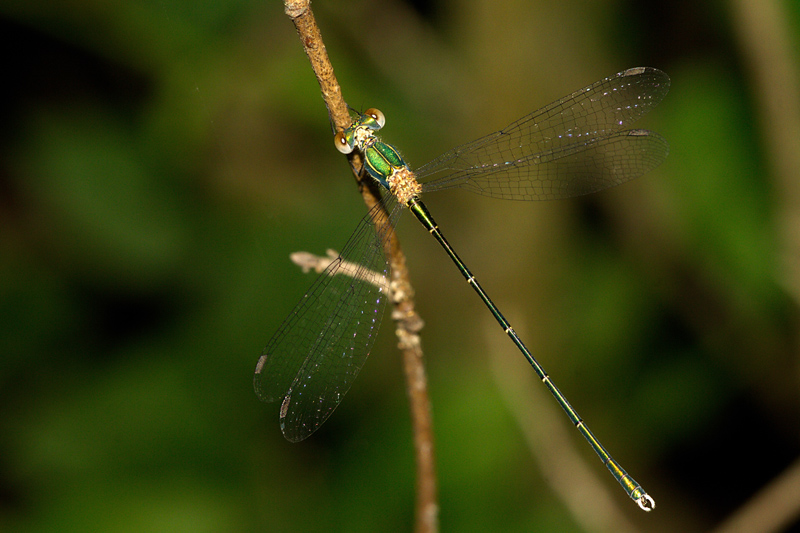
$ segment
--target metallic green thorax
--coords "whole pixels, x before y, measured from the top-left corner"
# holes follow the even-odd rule
[[[365,156],[365,167],[369,174],[385,187],[389,189],[388,178],[396,171],[407,167],[396,149],[392,146],[372,137],[373,142],[367,144],[363,152]]]

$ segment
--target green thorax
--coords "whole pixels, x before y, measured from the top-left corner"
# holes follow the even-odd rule
[[[394,147],[379,140],[371,136],[372,142],[366,144],[363,150],[365,158],[365,167],[369,174],[381,184],[388,189],[389,187],[388,178],[396,171],[407,167],[399,153]]]

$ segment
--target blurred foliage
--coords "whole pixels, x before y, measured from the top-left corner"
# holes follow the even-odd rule
[[[312,281],[288,261],[289,252],[341,247],[364,211],[347,166],[336,151],[319,91],[281,2],[164,0],[123,3],[6,0],[0,7],[5,72],[0,160],[0,527],[4,531],[405,531],[413,525],[414,467],[403,377],[389,319],[364,371],[334,416],[308,442],[288,444],[277,427],[278,406],[258,403],[251,386],[253,368],[264,344]],[[672,75],[672,90],[662,105],[640,124],[667,137],[673,153],[660,169],[621,188],[574,201],[533,205],[476,198],[458,192],[425,198],[446,234],[602,441],[659,503],[655,512],[645,516],[625,497],[577,434],[572,436],[632,522],[647,531],[702,531],[717,525],[786,468],[800,454],[797,305],[780,280],[779,191],[771,174],[752,76],[743,63],[726,3],[592,1],[534,2],[448,1],[410,4],[319,0],[313,5],[346,98],[354,108],[380,107],[389,119],[384,136],[403,150],[413,167],[583,86],[630,66],[653,65]],[[490,370],[492,356],[513,359],[520,372],[531,372],[510,344],[497,354],[483,332],[487,313],[434,243],[409,222],[400,228],[417,294],[433,399],[443,531],[567,531],[580,529],[536,467]],[[800,29],[800,8],[792,2],[790,28]]]

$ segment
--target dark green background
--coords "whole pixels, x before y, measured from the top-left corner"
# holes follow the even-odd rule
[[[252,372],[263,346],[313,280],[288,261],[289,252],[339,250],[365,211],[346,162],[334,149],[326,110],[291,23],[277,0],[90,2],[6,0],[0,5],[3,84],[0,175],[0,530],[25,532],[80,531],[409,531],[413,522],[414,478],[410,425],[399,354],[388,315],[371,357],[346,399],[319,432],[301,444],[289,444],[278,430],[278,406],[259,403],[252,390]],[[564,417],[557,419],[619,512],[643,531],[706,531],[718,525],[791,464],[799,454],[798,311],[782,269],[782,192],[774,174],[756,82],[729,3],[568,0],[557,2],[446,1],[414,8],[398,2],[318,1],[313,5],[346,100],[355,108],[379,107],[388,116],[384,135],[415,166],[605,76],[633,66],[656,66],[672,76],[672,90],[661,106],[636,125],[660,132],[672,145],[666,164],[634,182],[591,197],[551,203],[502,202],[454,191],[425,198],[446,235],[596,434],[657,502],[657,510],[645,515],[626,497]],[[553,489],[553,476],[541,474],[511,410],[520,409],[536,423],[558,408],[435,243],[410,219],[399,227],[422,317],[436,432],[442,531],[584,531]],[[520,378],[542,403],[523,395],[510,404],[506,393]],[[785,1],[795,42],[800,21],[799,4]],[[590,510],[590,522],[608,509]]]

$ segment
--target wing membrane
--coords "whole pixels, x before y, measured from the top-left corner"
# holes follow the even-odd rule
[[[316,280],[266,346],[257,364],[254,385],[257,395],[264,401],[282,400],[280,415],[282,432],[289,441],[300,441],[312,434],[330,415],[342,400],[367,358],[375,340],[388,294],[389,266],[383,252],[383,245],[388,233],[388,226],[376,234],[372,215],[382,207],[378,204],[362,221],[340,254]],[[391,197],[386,197],[392,226],[402,210]]]
[[[425,192],[459,186],[487,196],[506,199],[540,200],[561,198],[594,192],[636,177],[660,164],[668,155],[668,144],[657,134],[643,130],[621,131],[627,126],[657,105],[669,90],[669,77],[655,68],[643,67],[624,71],[578,91],[516,121],[504,129],[452,150],[418,169],[416,174]],[[587,173],[595,173],[596,179],[589,179]],[[579,170],[578,174],[570,174],[567,169]]]

